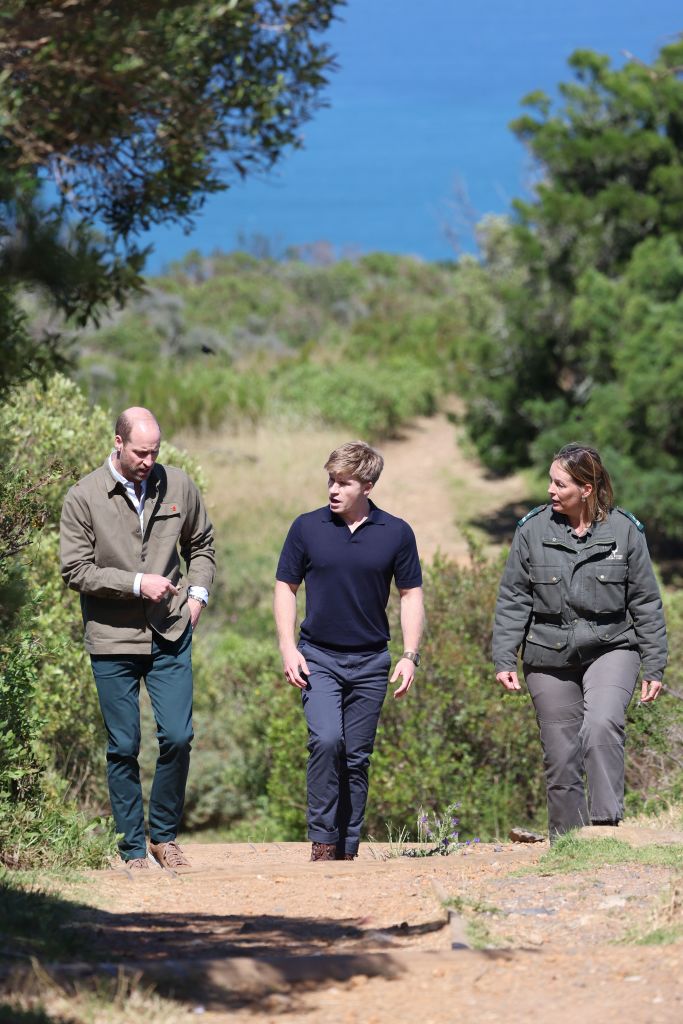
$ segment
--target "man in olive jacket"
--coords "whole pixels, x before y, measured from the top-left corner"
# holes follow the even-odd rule
[[[212,527],[196,486],[182,470],[157,464],[161,430],[151,411],[132,407],[118,416],[113,451],[104,464],[71,487],[65,499],[61,516],[60,551],[63,582],[80,593],[85,636],[108,738],[107,762],[110,797],[117,831],[123,835],[119,851],[130,869],[148,868],[138,757],[140,739],[139,694],[140,679],[144,677],[156,719],[160,749],[149,804],[150,853],[161,866],[174,869],[188,864],[176,841],[183,808],[192,736],[192,633],[207,602],[215,568]],[[179,551],[186,565],[187,577],[182,576]]]

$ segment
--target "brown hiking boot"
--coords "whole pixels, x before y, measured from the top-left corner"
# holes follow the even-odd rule
[[[131,871],[149,870],[149,865],[147,857],[141,857],[137,858],[131,858],[125,862],[125,868]]]
[[[313,842],[310,860],[313,861],[332,861],[336,859],[336,844],[330,844],[317,842]]]
[[[152,855],[161,867],[173,870],[182,867],[191,867],[190,863],[184,855],[181,849],[175,840],[169,842],[156,844],[150,841],[150,851]]]

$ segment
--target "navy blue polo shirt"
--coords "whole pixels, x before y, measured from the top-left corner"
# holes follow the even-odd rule
[[[306,585],[306,614],[301,627],[301,638],[315,645],[336,650],[382,650],[390,638],[386,609],[393,577],[400,590],[422,586],[422,576],[414,534],[407,522],[382,511],[371,502],[368,518],[352,533],[342,518],[332,512],[329,506],[299,516],[291,526],[280,556],[276,576],[277,581]]]

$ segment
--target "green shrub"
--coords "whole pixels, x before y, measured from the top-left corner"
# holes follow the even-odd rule
[[[407,418],[417,415],[430,415],[435,412],[441,388],[437,373],[409,357],[378,363],[363,362],[325,366],[309,363],[293,364],[281,372],[275,382],[275,393],[282,408],[303,417],[336,426],[342,426],[359,436],[369,438],[390,437]]]

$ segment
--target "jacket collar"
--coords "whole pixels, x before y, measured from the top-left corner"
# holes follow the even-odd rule
[[[569,547],[576,551],[576,543],[571,537],[571,530],[568,530],[568,523],[565,516],[553,513],[550,518],[542,543],[554,547]],[[611,523],[607,520],[593,523],[581,548],[582,552],[597,546],[612,546],[617,542]]]
[[[156,462],[147,480],[146,500],[152,499],[156,499],[160,484],[165,478],[165,472],[160,464]],[[120,492],[125,490],[121,482],[114,477],[109,456],[108,455],[102,467],[105,473],[106,487],[107,492],[110,497],[117,490]]]

